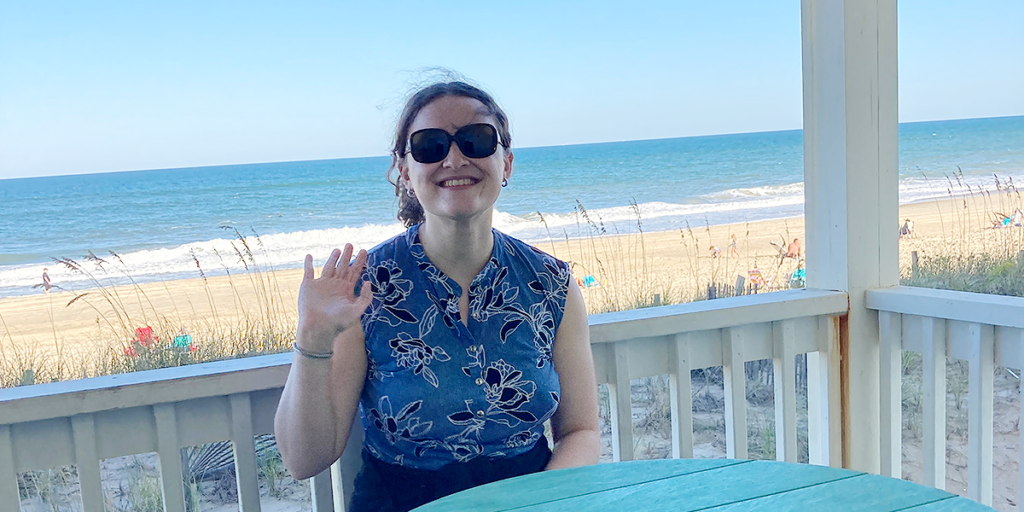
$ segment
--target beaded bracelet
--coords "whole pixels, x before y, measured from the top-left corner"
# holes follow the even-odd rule
[[[320,353],[310,352],[303,349],[298,346],[297,343],[293,343],[293,350],[299,354],[305,357],[315,359],[330,359],[333,355],[333,351],[324,353]]]

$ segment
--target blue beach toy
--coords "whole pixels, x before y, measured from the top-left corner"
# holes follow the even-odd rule
[[[173,347],[178,348],[189,348],[192,342],[191,336],[187,334],[182,335],[175,336],[173,343]]]

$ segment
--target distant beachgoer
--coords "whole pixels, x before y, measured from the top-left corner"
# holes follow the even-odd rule
[[[52,286],[51,280],[48,274],[48,268],[43,268],[42,278],[44,291],[45,295],[49,293]]]
[[[995,229],[1012,226],[1020,227],[1023,216],[1020,209],[1016,209],[1010,216],[998,212],[994,214],[996,218],[993,222],[993,228]]]
[[[730,248],[730,252],[732,256],[734,256],[738,257],[739,255],[737,244],[736,235],[732,233],[731,237]]]
[[[904,222],[899,231],[900,238],[907,237],[914,237],[914,223],[909,218],[904,220]]]
[[[789,258],[799,259],[802,258],[802,247],[797,238],[794,238],[792,242],[788,245],[786,254],[785,256]]]
[[[712,245],[709,249],[712,258],[718,258],[720,255],[720,249],[716,246]]]

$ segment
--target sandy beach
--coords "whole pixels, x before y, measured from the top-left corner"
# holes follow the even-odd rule
[[[98,354],[122,348],[135,328],[150,325],[163,343],[186,331],[201,345],[211,333],[230,333],[271,320],[277,328],[293,326],[298,285],[301,279],[301,268],[254,275],[242,274],[151,283],[94,290],[70,304],[75,294],[55,289],[49,294],[0,299],[0,358],[7,367],[41,367],[60,361],[80,376]],[[538,247],[572,263],[576,277],[583,280],[592,275],[595,286],[583,287],[590,313],[661,303],[683,302],[705,297],[712,282],[724,296],[740,276],[745,286],[752,285],[751,270],[759,270],[769,290],[787,288],[799,260],[779,257],[777,246],[785,247],[794,240],[805,241],[803,217],[773,220],[618,236],[598,236],[539,243]],[[924,257],[944,254],[1015,253],[1022,245],[1023,228],[991,229],[993,212],[1007,209],[1010,202],[953,199],[903,205],[899,217],[914,221],[914,236],[900,239],[900,264],[905,276],[910,269],[912,250]],[[899,225],[892,226],[893,237],[898,237]]]

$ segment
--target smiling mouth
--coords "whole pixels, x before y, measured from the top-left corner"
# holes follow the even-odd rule
[[[478,182],[478,180],[471,178],[459,178],[457,179],[453,179],[445,180],[440,183],[440,186],[444,188],[470,185],[474,184]]]

